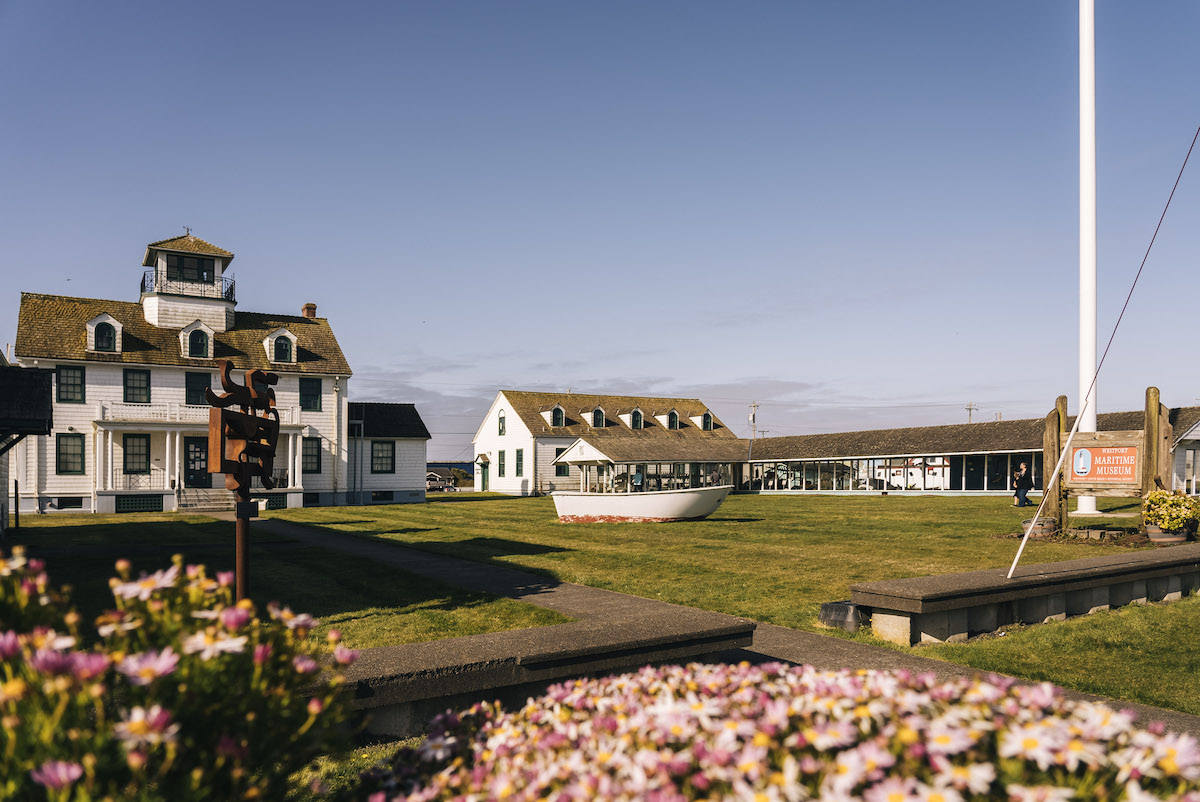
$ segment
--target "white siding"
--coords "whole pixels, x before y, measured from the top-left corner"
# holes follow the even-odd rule
[[[537,439],[537,472],[536,476],[539,492],[547,493],[556,490],[578,490],[580,483],[580,469],[575,466],[568,466],[569,473],[567,477],[556,476],[556,466],[552,464],[556,454],[556,449],[564,449],[575,441],[575,437],[542,437]]]
[[[393,491],[395,503],[424,500],[427,441],[422,438],[387,438],[395,447],[395,469],[393,473],[372,473],[372,443],[386,438],[356,438],[351,442],[349,470],[347,481],[352,502],[371,503],[371,491]]]
[[[194,298],[183,296],[148,295],[143,300],[142,304],[146,321],[160,328],[182,329],[198,319],[216,331],[223,332],[233,327],[234,317],[234,303],[226,301],[221,301],[211,298]]]
[[[503,393],[499,393],[494,401],[478,431],[474,440],[476,460],[482,454],[488,457],[489,490],[512,495],[529,495],[535,492],[534,461],[534,441],[528,429],[511,407]],[[519,448],[524,452],[524,468],[522,477],[516,476],[516,452]],[[483,489],[481,466],[476,461],[474,487],[477,491]],[[501,411],[505,414],[506,432],[503,436],[499,434],[499,419]],[[505,453],[505,476],[499,476],[500,451]]]

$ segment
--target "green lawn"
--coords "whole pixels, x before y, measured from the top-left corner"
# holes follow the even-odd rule
[[[1018,546],[1015,534],[1033,509],[1014,509],[1007,498],[733,496],[707,521],[672,524],[558,524],[551,499],[472,494],[465,497],[431,498],[430,504],[359,508],[351,515],[344,509],[321,508],[281,511],[277,515],[364,536],[393,540],[417,548],[544,572],[564,580],[840,636],[845,633],[820,628],[815,619],[822,602],[849,598],[849,585],[861,581],[1009,566]],[[1051,625],[1013,628],[1003,637],[980,638],[968,644],[918,647],[915,653],[1128,700],[1200,714],[1200,598],[1105,613]],[[1123,552],[1123,548],[1090,541],[1030,541],[1022,565]],[[1135,501],[1100,498],[1100,508],[1121,513],[1138,509]],[[851,637],[868,642],[881,643],[865,632]]]
[[[1007,566],[1015,555],[1018,541],[995,536],[1015,532],[1033,510],[1012,508],[1008,498],[773,496],[734,495],[709,520],[670,524],[559,524],[550,499],[473,494],[430,496],[429,504],[348,508],[312,508],[278,511],[270,515],[394,541],[421,549],[544,572],[566,581],[606,588],[803,629],[815,629],[820,603],[849,598],[849,585],[860,581]],[[1114,552],[1115,547],[1076,542],[1038,543],[1029,544],[1022,562],[1047,562]]]
[[[252,524],[250,556],[250,596],[257,602],[277,601],[320,618],[322,633],[333,627],[341,630],[348,645],[359,648],[423,641],[559,623],[568,619],[556,613],[508,599],[466,591],[386,566],[353,559],[325,549],[301,545],[280,537],[255,533]],[[4,542],[5,550],[18,543],[26,545],[31,556],[44,556],[52,582],[72,586],[72,599],[86,620],[114,606],[108,583],[117,557],[129,558],[136,572],[168,568],[173,553],[183,553],[188,562],[205,564],[211,572],[233,569],[233,524],[205,517],[164,514],[66,515],[22,516],[22,526]]]

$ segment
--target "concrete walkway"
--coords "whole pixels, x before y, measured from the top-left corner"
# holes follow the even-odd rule
[[[276,519],[255,520],[252,530],[268,532],[309,545],[392,566],[463,588],[509,598],[556,611],[576,619],[628,619],[630,615],[652,618],[691,611],[668,603],[565,582],[511,568],[418,551],[403,546]],[[745,659],[759,662],[773,660],[812,665],[822,670],[851,669],[908,670],[918,673],[931,672],[942,678],[975,675],[974,669],[905,652],[765,623],[758,623],[751,648],[722,655],[732,660]],[[1069,698],[1104,702],[1115,708],[1136,710],[1140,722],[1161,721],[1170,729],[1200,737],[1200,717],[1068,690],[1064,693]],[[233,513],[216,513],[214,517],[232,521]]]

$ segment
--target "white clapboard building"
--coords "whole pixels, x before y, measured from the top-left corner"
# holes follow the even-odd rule
[[[147,245],[138,302],[22,293],[14,357],[17,365],[55,370],[53,428],[50,436],[28,437],[15,449],[9,476],[18,482],[21,511],[88,510],[102,512],[217,508],[230,504],[221,474],[209,474],[207,387],[221,393],[217,359],[231,360],[238,382],[245,370],[260,369],[280,375],[275,391],[281,426],[273,475],[276,488],[256,493],[271,507],[347,503],[351,486],[347,393],[351,370],[326,319],[317,317],[315,304],[306,304],[297,316],[238,311],[234,280],[226,273],[235,255],[189,234]],[[358,487],[367,492],[399,489],[366,482]]]
[[[691,444],[700,449],[714,441],[736,441],[736,437],[700,399],[533,392],[504,390],[498,392],[473,439],[475,458],[474,488],[478,491],[490,491],[516,495],[530,495],[580,488],[579,467],[553,462],[581,437],[601,448],[608,442],[627,450],[632,444],[641,444],[639,462],[653,462],[660,450],[664,461],[674,459]]]

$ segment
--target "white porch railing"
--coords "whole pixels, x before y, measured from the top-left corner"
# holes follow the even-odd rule
[[[97,420],[103,421],[207,423],[210,407],[206,405],[192,405],[166,402],[142,404],[119,402],[103,402],[98,405]],[[298,408],[278,408],[281,426],[300,422],[300,412]]]
[[[161,468],[152,466],[149,474],[125,474],[117,471],[113,477],[113,490],[163,490],[165,483],[165,471]]]

